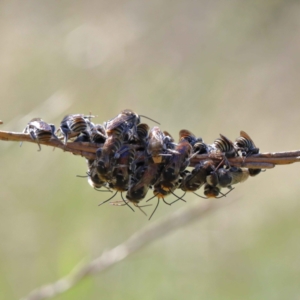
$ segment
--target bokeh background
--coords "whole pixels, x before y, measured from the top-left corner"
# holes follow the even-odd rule
[[[300,1],[239,1],[235,0],[137,1],[41,1],[1,0],[0,6],[0,89],[2,130],[21,131],[32,117],[42,117],[45,121],[58,125],[67,113],[91,113],[98,116],[94,121],[100,123],[117,115],[121,109],[129,108],[161,122],[161,129],[170,131],[176,138],[181,128],[189,129],[207,142],[212,142],[220,132],[234,140],[242,129],[248,132],[262,152],[300,149],[299,132],[300,98]],[[195,222],[160,239],[103,273],[83,281],[76,287],[54,299],[252,299],[300,299],[300,206],[299,165],[295,164],[270,170],[238,186],[228,197],[238,200],[234,204]],[[80,261],[88,261],[122,242],[139,229],[149,225],[148,219],[138,211],[133,213],[125,207],[97,206],[108,194],[94,191],[84,179],[75,177],[86,173],[86,164],[83,158],[46,147],[39,153],[36,145],[26,143],[20,148],[18,143],[0,141],[1,160],[0,219],[0,299],[18,299],[41,285],[52,282],[65,275]],[[202,204],[207,201],[188,194],[188,203],[177,203],[171,207],[161,204],[151,223],[192,202]]]

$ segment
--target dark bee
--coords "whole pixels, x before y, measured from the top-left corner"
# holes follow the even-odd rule
[[[107,185],[106,181],[101,180],[98,175],[97,173],[96,166],[96,161],[94,160],[87,160],[88,167],[87,178],[88,178],[88,182],[94,189],[99,190],[103,187],[109,190],[107,187]],[[102,189],[101,191],[103,191]]]
[[[133,172],[133,165],[135,153],[135,150],[126,145],[125,145],[120,148],[119,153],[119,157],[116,161],[116,164],[112,173],[112,178],[110,182],[109,183],[109,187],[117,191],[122,192],[127,191],[130,179],[130,177]]]
[[[255,154],[258,154],[259,152],[259,148],[256,147],[253,141],[247,133],[243,131],[240,131],[240,137],[236,139],[235,146],[237,150],[241,151],[242,156],[246,156],[245,157]]]
[[[172,182],[166,182],[160,181],[156,183],[155,182],[153,194],[155,195],[146,201],[147,202],[151,200],[156,197],[157,197],[157,202],[156,206],[153,211],[149,218],[149,220],[151,219],[158,207],[160,200],[162,199],[165,204],[170,205],[179,200],[185,201],[184,199],[180,198],[174,194],[175,189],[178,187],[179,183],[179,181],[175,182],[175,181],[171,183]],[[171,203],[166,202],[165,197],[166,197],[171,194],[175,195],[178,199],[174,201]]]
[[[90,134],[90,138],[91,142],[95,143],[99,143],[100,144],[105,143],[107,136],[106,132],[104,128],[101,124],[92,124],[91,129],[89,133]]]
[[[184,171],[189,164],[191,155],[192,155],[192,147],[188,141],[188,138],[193,136],[191,133],[186,130],[182,131],[181,130],[179,134],[180,134],[180,138],[179,143],[175,146],[174,151],[177,153],[172,155],[168,160],[164,168],[163,167],[162,177],[162,181],[172,182],[174,181],[178,181],[179,178],[179,174]]]
[[[97,166],[97,172],[100,178],[105,181],[110,181],[112,176],[112,173],[116,164],[116,160],[118,159],[120,154],[118,152],[121,148],[123,144],[123,141],[122,136],[115,136],[113,135],[108,137],[103,146],[103,147],[98,149],[96,153],[97,159],[96,158]]]
[[[60,125],[60,131],[64,138],[64,144],[66,144],[68,139],[79,135],[82,133],[89,135],[88,131],[90,127],[90,121],[89,119],[93,116],[85,116],[82,114],[74,114],[72,115],[68,115],[64,117]]]
[[[221,198],[226,197],[226,195],[230,193],[234,188],[232,188],[226,193],[225,194],[221,192],[221,188],[217,186],[215,186],[209,185],[207,182],[204,187],[204,195],[208,198]],[[218,195],[222,194],[221,195],[221,196]]]
[[[132,181],[126,195],[126,198],[137,207],[141,208],[140,207],[139,204],[141,200],[145,198],[150,187],[152,185],[156,182],[159,175],[160,166],[159,165],[152,162],[149,162],[147,165],[141,166],[137,169],[135,174],[132,179]]]
[[[38,152],[39,151],[41,151],[41,147],[39,143],[41,141],[48,141],[53,138],[58,139],[54,133],[55,131],[55,127],[53,124],[49,124],[45,122],[40,118],[33,118],[28,124],[24,130],[23,133],[28,133],[33,140],[37,141],[39,148]],[[22,142],[19,144],[22,145]]]
[[[220,152],[224,153],[225,157],[230,158],[235,157],[237,156],[237,152],[235,148],[234,143],[223,135],[221,134],[220,133],[220,138],[217,138],[214,142],[212,146],[214,146],[216,150],[220,151]]]
[[[161,131],[159,127],[153,127],[150,131],[147,146],[147,153],[151,156],[154,163],[162,163],[163,159],[163,156],[170,156],[169,152],[172,152],[173,144],[173,139],[166,131],[165,133]]]
[[[245,158],[254,154],[258,154],[259,152],[259,148],[256,147],[253,141],[247,133],[243,131],[240,132],[240,137],[236,139],[235,146],[238,151],[241,151],[242,156],[245,157]],[[261,171],[261,169],[251,169],[250,167],[249,172],[250,176],[254,176],[258,175]]]
[[[149,127],[148,125],[144,123],[141,123],[137,125],[137,133],[138,141],[143,144],[146,143],[147,137],[148,139],[149,131]]]
[[[191,145],[193,148],[196,143],[203,143],[203,139],[201,137],[197,138],[196,137],[195,135],[188,130],[184,129],[179,132],[180,139],[184,139],[188,141]]]
[[[208,198],[222,198],[224,195],[220,197],[218,197],[220,193],[220,188],[218,187],[212,186],[208,184],[205,184],[204,189],[204,195]]]
[[[186,172],[182,174],[183,176],[180,186],[181,189],[186,192],[188,191],[193,192],[197,190],[203,186],[206,182],[206,177],[215,170],[214,163],[212,160],[206,160],[198,163],[191,172]]]
[[[108,135],[109,135],[115,131],[116,129],[125,124],[126,124],[127,128],[130,129],[137,126],[140,122],[140,116],[132,111],[132,110],[127,109],[122,111],[121,112],[119,115],[105,123],[105,128]]]
[[[165,137],[163,133],[160,129],[159,127],[154,127],[150,130],[149,137],[147,148],[147,152],[152,158],[155,164],[156,163],[161,163],[162,161],[162,156],[160,156],[162,153],[164,149],[164,137]]]
[[[199,154],[205,154],[211,152],[213,149],[213,147],[207,144],[202,141],[197,141],[197,142],[193,144],[193,152]]]
[[[111,177],[109,183],[109,187],[114,190],[116,191],[114,195],[100,204],[101,205],[107,202],[116,196],[116,195],[119,191],[121,193],[121,197],[124,203],[127,204],[127,201],[123,198],[122,193],[128,190],[128,186],[130,181],[131,174],[133,173],[133,163],[135,154],[135,150],[126,145],[125,145],[120,148],[119,152],[119,156],[116,160],[116,164],[111,173]],[[132,209],[130,206],[129,207]]]
[[[249,175],[249,173],[248,169],[244,168],[243,168],[232,167],[228,169],[224,168],[221,168],[215,171],[206,177],[207,184],[218,189],[226,187],[232,190],[232,185],[243,182],[248,179]]]
[[[112,134],[116,131],[121,131],[121,132],[126,135],[124,140],[138,139],[137,131],[137,127],[140,122],[140,117],[143,115],[139,115],[129,109],[125,109],[127,110],[120,111],[122,112],[116,117],[112,119],[105,123],[105,128],[108,135]],[[157,122],[149,118],[148,118],[156,123],[158,123]],[[146,118],[148,117],[142,116]],[[120,129],[122,126],[121,130]]]

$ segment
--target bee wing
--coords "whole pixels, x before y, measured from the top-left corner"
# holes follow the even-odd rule
[[[220,134],[220,137],[225,141],[233,146],[234,144],[231,140],[224,136],[225,135]]]
[[[119,114],[118,116],[111,120],[107,122],[106,121],[105,128],[107,132],[108,132],[118,127],[123,124],[123,123],[128,121],[134,117],[134,115],[129,115]]]
[[[255,144],[248,134],[244,131],[240,131],[240,136],[248,140],[252,143],[253,147],[256,148]]]
[[[170,133],[166,131],[163,131],[163,133],[165,136],[169,136],[171,138],[170,142],[174,142],[174,139]]]
[[[191,137],[195,139],[196,141],[196,136],[191,132],[189,130],[183,129],[181,131],[180,129],[179,136],[179,140],[183,139],[184,138]]]

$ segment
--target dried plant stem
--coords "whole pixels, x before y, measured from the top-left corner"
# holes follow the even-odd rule
[[[225,200],[220,201],[208,201],[190,205],[189,208],[182,208],[161,220],[151,224],[133,234],[131,237],[121,244],[112,249],[105,252],[99,257],[84,265],[79,265],[66,276],[55,282],[41,287],[31,292],[28,296],[21,299],[22,300],[38,300],[51,298],[70,289],[86,277],[97,274],[104,271],[137,251],[148,244],[169,233],[195,220],[198,220],[209,213],[234,202],[233,200]]]
[[[263,169],[267,169],[274,168],[275,165],[284,165],[294,163],[300,161],[300,150],[291,151],[274,153],[263,153],[244,158],[239,157],[235,158],[229,158],[228,160],[232,166],[240,167],[244,167],[256,169],[259,168]],[[102,144],[98,144],[82,142],[70,142],[65,145],[60,141],[55,139],[52,139],[46,142],[44,141],[38,142],[42,145],[49,146],[62,149],[64,151],[73,153],[75,155],[79,155],[84,157],[88,159],[96,159],[96,150],[100,147],[102,147]],[[31,139],[30,135],[22,133],[5,131],[0,131],[0,140],[9,141],[26,142],[37,143],[37,141]],[[199,161],[204,160],[208,158],[212,159],[216,161],[220,161],[223,159],[222,156],[204,154],[195,156],[191,161],[190,166],[195,166]]]

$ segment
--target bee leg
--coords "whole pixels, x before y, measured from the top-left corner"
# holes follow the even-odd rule
[[[233,188],[231,188],[227,193],[223,194],[224,193],[218,192],[223,196],[217,197],[215,197],[219,199],[220,198],[226,197],[226,195],[227,195],[233,190],[235,189]]]
[[[109,201],[110,200],[115,197],[118,192],[117,190],[116,193],[111,197],[109,199],[104,201],[97,206],[100,206],[105,203]]]
[[[157,209],[159,204],[159,200],[158,198],[157,204],[151,215],[148,220],[150,220]]]
[[[181,199],[185,196],[186,192],[184,192],[184,194],[180,197],[178,197],[175,193],[171,192],[171,193],[177,197],[177,198],[179,198],[169,204],[171,205],[176,202],[180,200],[184,201],[185,202],[187,201],[183,199]]]
[[[192,193],[199,197],[204,199],[208,199],[208,198],[200,195],[194,192]]]
[[[39,143],[40,142],[37,142],[39,149],[39,150],[36,151],[41,151],[41,147]]]
[[[128,204],[128,200],[127,202],[123,197],[122,192],[121,193],[121,197],[125,204],[134,212],[134,209]]]
[[[166,201],[164,198],[162,198],[164,203],[170,206],[171,204],[167,202]]]

